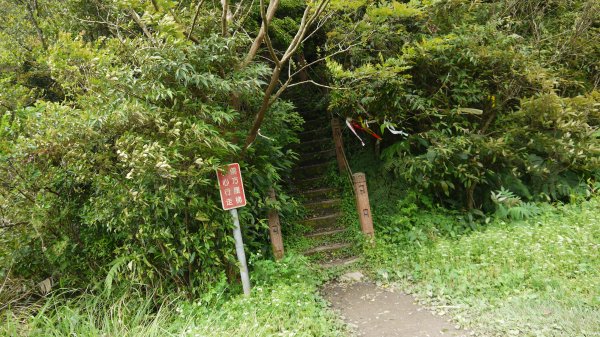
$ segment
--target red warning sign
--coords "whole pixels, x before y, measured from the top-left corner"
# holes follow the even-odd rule
[[[228,164],[226,172],[217,171],[217,175],[219,183],[222,206],[223,210],[228,210],[246,206],[246,199],[244,191],[239,163]]]

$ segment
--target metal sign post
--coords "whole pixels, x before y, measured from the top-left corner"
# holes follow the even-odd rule
[[[236,250],[237,257],[240,264],[240,271],[242,284],[244,293],[246,296],[250,295],[251,288],[248,269],[246,259],[241,231],[237,209],[234,208],[230,210],[234,223],[234,235]]]
[[[217,171],[217,175],[219,183],[222,206],[224,210],[229,210],[232,216],[234,224],[234,228],[233,232],[235,241],[236,252],[240,267],[240,271],[244,294],[247,296],[250,295],[251,287],[241,231],[237,209],[246,205],[246,200],[239,164],[235,163],[227,166],[227,171],[224,173]]]

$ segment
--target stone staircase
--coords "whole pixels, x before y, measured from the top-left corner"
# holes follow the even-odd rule
[[[326,175],[332,164],[336,160],[330,120],[324,115],[316,117],[305,117],[304,131],[300,135],[301,142],[296,150],[300,156],[300,161],[293,173],[294,178],[292,184],[307,211],[307,216],[303,223],[311,230],[304,236],[310,240],[311,246],[302,252],[306,255],[317,261],[324,267],[330,267],[349,264],[357,260],[354,245],[347,229],[339,221],[342,215],[341,206],[341,191],[331,186],[326,180]]]

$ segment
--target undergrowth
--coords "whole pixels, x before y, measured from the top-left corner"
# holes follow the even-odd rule
[[[497,211],[493,213],[455,211],[442,207],[426,194],[386,174],[372,151],[362,150],[354,153],[351,164],[352,170],[366,173],[376,232],[376,248],[364,247],[365,266],[372,277],[380,282],[394,285],[416,296],[420,302],[440,314],[450,314],[455,322],[481,336],[600,336],[600,211],[600,198],[572,195],[570,205],[524,202],[512,192],[503,188],[491,194]]]
[[[155,302],[151,293],[136,291],[134,286],[110,293],[103,291],[74,296],[67,292],[56,291],[40,305],[19,312],[8,310],[2,313],[0,320],[0,336],[186,336],[342,336],[345,332],[343,325],[328,308],[316,290],[322,279],[321,274],[313,270],[304,257],[288,253],[286,258],[278,263],[254,258],[252,278],[253,288],[251,296],[232,296],[225,278],[196,301],[173,296]]]
[[[418,245],[406,240],[398,240],[392,235],[380,235],[376,250],[367,252],[368,262],[377,278],[386,282],[393,282],[405,290],[412,292],[425,304],[432,306],[440,313],[450,312],[459,324],[470,327],[486,336],[594,336],[600,334],[600,244],[600,199],[596,198],[588,201],[553,207],[544,207],[543,212],[526,220],[517,221],[493,220],[485,228],[454,238],[447,236],[437,237]]]

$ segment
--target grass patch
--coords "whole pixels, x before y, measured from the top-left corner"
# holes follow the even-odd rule
[[[405,289],[414,292],[420,300],[443,312],[449,309],[460,324],[469,326],[486,335],[563,336],[600,336],[600,197],[578,204],[544,208],[542,214],[524,221],[510,222],[495,220],[484,229],[474,231],[456,238],[436,237],[425,243],[399,240],[390,234],[383,237],[375,251],[368,252],[368,265],[372,266],[373,273],[382,280],[395,282]]]
[[[73,296],[68,293],[55,293],[42,304],[17,312],[9,310],[0,315],[0,336],[162,336],[343,336],[346,332],[344,326],[327,307],[323,299],[318,295],[317,288],[324,276],[312,270],[305,257],[289,254],[284,260],[278,263],[266,260],[253,261],[252,281],[254,286],[250,298],[239,295],[230,297],[231,291],[224,280],[200,299],[191,300],[174,297],[156,302],[152,294],[136,291],[132,287],[118,294],[95,293]]]

